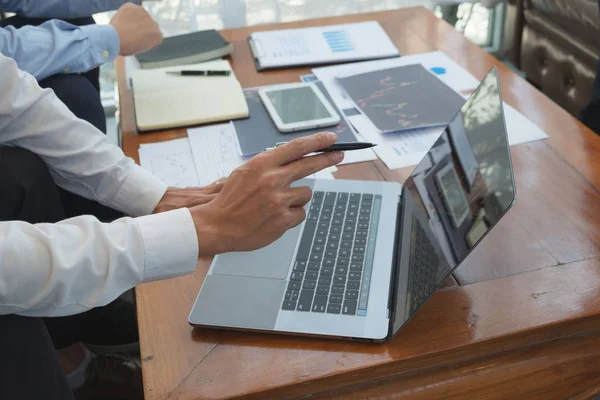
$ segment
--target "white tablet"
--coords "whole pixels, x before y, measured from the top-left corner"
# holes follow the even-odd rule
[[[279,131],[284,132],[290,132],[311,129],[336,125],[340,122],[340,117],[318,88],[313,83],[298,83],[270,86],[259,89],[259,94],[262,101]]]

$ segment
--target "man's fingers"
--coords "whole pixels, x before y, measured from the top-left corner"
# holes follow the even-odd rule
[[[290,207],[302,207],[310,201],[312,197],[312,190],[308,187],[293,187],[295,188],[288,189],[285,193],[286,203],[290,205]]]
[[[288,164],[305,156],[311,153],[316,152],[332,145],[337,141],[337,134],[330,132],[322,132],[310,136],[296,139],[268,152],[268,157],[272,160],[275,165],[280,166]]]
[[[306,218],[306,213],[303,207],[298,207],[296,208],[291,208],[289,211],[288,229],[294,228],[304,221]]]
[[[293,182],[306,177],[324,169],[335,165],[342,161],[344,157],[343,152],[330,152],[312,156],[308,156],[293,162],[283,167],[282,171],[289,183]]]

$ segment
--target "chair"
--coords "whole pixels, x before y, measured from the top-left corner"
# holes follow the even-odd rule
[[[517,10],[515,24],[514,50],[510,60],[527,75],[527,79],[570,113],[577,116],[580,110],[590,99],[597,64],[600,54],[600,19],[597,0],[516,0]]]

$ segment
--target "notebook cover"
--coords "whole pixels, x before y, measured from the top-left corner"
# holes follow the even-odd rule
[[[223,38],[216,30],[206,30],[197,32],[165,38],[162,44],[154,49],[136,56],[141,64],[154,63],[191,57],[199,55],[228,47],[231,44]]]

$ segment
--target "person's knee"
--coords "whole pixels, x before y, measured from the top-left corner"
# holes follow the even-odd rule
[[[93,125],[102,132],[106,133],[106,119],[100,97],[98,92],[90,80],[81,75],[75,74],[58,74],[45,79],[40,82],[41,87],[52,89],[56,95],[77,117],[86,121]]]
[[[50,185],[54,185],[47,166],[41,158],[35,154],[25,149],[13,147],[2,147],[0,150],[0,187],[3,194],[14,193],[18,193],[25,194],[40,190],[45,190]]]

